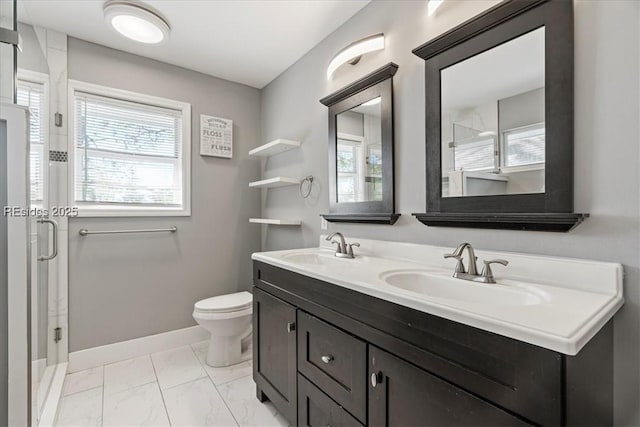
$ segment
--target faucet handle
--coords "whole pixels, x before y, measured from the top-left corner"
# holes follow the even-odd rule
[[[491,264],[500,264],[504,266],[507,266],[509,262],[503,259],[495,259],[493,260],[484,260],[484,267],[481,274],[482,277],[487,279],[486,282],[489,283],[495,283],[495,281],[491,267]]]
[[[444,257],[446,259],[453,258],[457,260],[457,263],[455,268],[454,275],[458,273],[466,273],[463,261],[462,256],[455,253],[451,253],[453,254],[445,254]]]
[[[350,257],[354,257],[353,248],[353,246],[358,247],[360,247],[360,244],[356,242],[356,243],[347,244],[348,250],[348,254]]]

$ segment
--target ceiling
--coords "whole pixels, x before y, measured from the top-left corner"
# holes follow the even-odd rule
[[[442,87],[442,111],[449,111],[472,108],[545,86],[545,35],[544,26],[522,36],[449,67],[441,71]]]
[[[74,37],[258,88],[265,86],[366,5],[371,0],[279,0],[149,0],[145,2],[166,17],[171,27],[171,35],[167,44],[160,46],[146,46],[127,39],[114,32],[105,22],[102,10],[104,2],[99,0],[19,0],[19,21],[59,31]]]

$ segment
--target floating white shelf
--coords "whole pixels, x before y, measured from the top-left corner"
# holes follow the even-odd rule
[[[302,142],[284,139],[277,139],[275,140],[263,145],[249,151],[249,155],[263,157],[268,157],[274,155],[293,149],[300,147],[301,143]]]
[[[285,225],[294,226],[301,225],[301,221],[299,220],[276,219],[255,218],[251,218],[249,219],[250,223],[266,224],[273,225]]]
[[[273,177],[275,178],[266,179],[249,183],[249,187],[258,188],[271,188],[287,186],[292,185],[300,185],[300,180],[292,178],[286,177]]]

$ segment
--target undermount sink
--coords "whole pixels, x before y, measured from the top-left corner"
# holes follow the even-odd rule
[[[500,284],[483,284],[434,274],[423,271],[398,271],[382,274],[381,279],[391,286],[408,291],[420,294],[428,297],[458,301],[507,306],[521,306],[536,305],[545,301],[545,296],[524,287]]]
[[[331,259],[326,256],[319,255],[314,253],[292,253],[283,256],[282,258],[292,262],[297,263],[313,265],[326,265],[329,261]]]

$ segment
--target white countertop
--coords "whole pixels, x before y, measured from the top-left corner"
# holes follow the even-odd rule
[[[455,265],[455,261],[443,259],[442,255],[451,252],[452,248],[358,239],[362,248],[356,248],[357,259],[342,259],[333,256],[334,251],[321,237],[321,247],[315,248],[253,253],[252,259],[266,263],[427,313],[569,355],[575,355],[623,305],[621,264],[522,254],[493,252],[476,250],[479,267],[484,259],[504,258],[511,262],[507,267],[497,266],[493,268],[497,283],[493,285],[477,283],[451,278]],[[525,305],[510,304],[497,297],[484,302],[432,296],[390,285],[384,278],[398,272],[424,272],[433,280],[442,281],[442,286],[457,286],[462,293],[471,289],[473,293],[490,292],[526,292],[534,297],[534,301]]]

